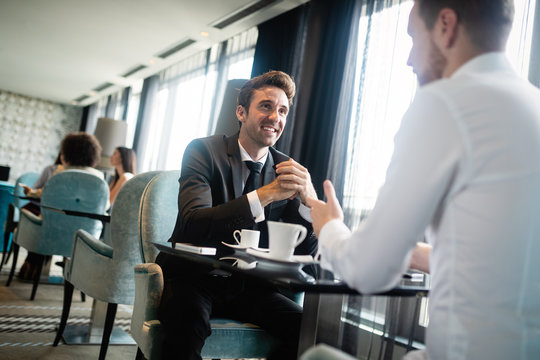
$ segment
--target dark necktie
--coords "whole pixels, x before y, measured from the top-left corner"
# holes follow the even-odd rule
[[[262,163],[250,161],[245,161],[246,165],[250,171],[249,175],[246,181],[245,188],[244,186],[243,194],[246,194],[252,191],[257,189],[259,187],[259,183],[260,175],[263,165]]]

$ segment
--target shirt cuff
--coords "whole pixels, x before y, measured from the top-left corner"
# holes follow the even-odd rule
[[[258,223],[265,220],[264,211],[257,194],[256,190],[253,190],[247,194],[248,201],[250,206],[251,212],[255,222]]]
[[[312,221],[310,213],[311,213],[311,209],[303,204],[304,203],[300,203],[300,205],[298,209],[298,211],[301,217],[305,220],[311,223],[312,223]]]
[[[322,228],[319,234],[320,263],[322,267],[326,269],[333,270],[332,263],[331,245],[336,242],[342,241],[350,237],[352,233],[348,227],[340,220],[335,219],[326,223]]]

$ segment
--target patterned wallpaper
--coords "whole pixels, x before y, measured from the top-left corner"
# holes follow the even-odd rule
[[[44,167],[53,163],[57,156],[61,139],[70,132],[78,131],[82,114],[82,108],[55,103],[35,98],[28,97],[0,90],[0,165],[11,167],[9,181],[13,183],[22,174],[29,171],[41,172]]]

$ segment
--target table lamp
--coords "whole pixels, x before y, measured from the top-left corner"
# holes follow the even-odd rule
[[[101,160],[97,167],[98,168],[104,170],[112,169],[112,165],[110,163],[110,159],[116,147],[121,146],[125,146],[127,130],[127,122],[104,117],[103,118],[99,118],[94,133],[95,136],[99,141],[102,147]]]

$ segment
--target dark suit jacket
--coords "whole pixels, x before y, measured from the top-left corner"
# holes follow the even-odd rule
[[[295,254],[315,254],[317,247],[317,241],[313,233],[311,224],[303,219],[298,212],[300,202],[299,198],[275,202],[265,207],[265,221],[256,225],[252,216],[247,196],[242,194],[242,164],[238,142],[238,134],[230,137],[219,135],[193,140],[187,147],[183,157],[178,202],[178,218],[170,241],[191,243],[203,246],[222,247],[221,241],[235,243],[232,235],[234,230],[246,228],[258,228],[261,232],[260,247],[268,247],[266,220],[281,220],[285,222],[301,224],[308,229],[308,236],[296,249]],[[263,184],[267,184],[275,180],[275,164],[288,160],[288,156],[270,147],[269,155],[262,171]]]

